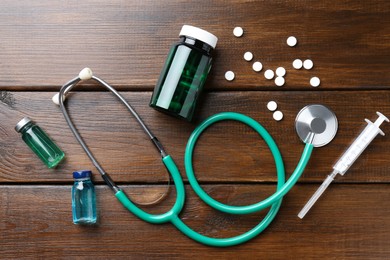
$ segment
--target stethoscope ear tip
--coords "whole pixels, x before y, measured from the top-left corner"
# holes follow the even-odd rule
[[[60,105],[59,102],[59,93],[56,93],[52,98],[53,103],[59,106]]]
[[[93,73],[91,69],[87,67],[83,69],[82,69],[79,74],[79,78],[82,80],[87,80],[92,78],[93,77]]]

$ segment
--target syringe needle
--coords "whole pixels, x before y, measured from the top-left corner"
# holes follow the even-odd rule
[[[337,171],[333,171],[324,181],[322,184],[313,195],[300,212],[299,211],[298,217],[302,219],[307,213],[319,198],[327,188],[334,179],[335,177],[338,173]]]

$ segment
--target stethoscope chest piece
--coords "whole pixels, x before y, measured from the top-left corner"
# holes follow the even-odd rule
[[[336,115],[328,108],[325,106],[316,104],[314,105],[309,105],[301,109],[296,118],[295,123],[296,130],[298,135],[302,141],[306,143],[308,139],[308,137],[314,134],[314,136],[311,142],[314,147],[320,147],[325,145],[331,142],[335,136],[337,132],[338,127],[338,123]]]

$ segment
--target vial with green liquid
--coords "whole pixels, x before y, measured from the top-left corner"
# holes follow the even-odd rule
[[[199,98],[212,64],[212,53],[216,46],[218,40],[216,36],[202,29],[184,24],[179,35],[180,41],[172,46],[169,53],[159,79],[156,85],[150,102],[150,106],[160,111],[167,113],[171,115],[191,121]]]
[[[15,130],[21,134],[24,141],[31,149],[44,163],[48,168],[55,168],[58,164],[65,156],[64,152],[57,146],[39,126],[33,123],[31,119],[27,117],[25,117],[16,125]]]

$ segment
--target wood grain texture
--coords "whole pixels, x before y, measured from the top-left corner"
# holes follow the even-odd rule
[[[286,165],[286,171],[288,175],[294,170],[303,149],[303,145],[295,133],[294,122],[297,112],[307,104],[318,103],[329,106],[338,116],[339,124],[339,132],[330,145],[315,150],[302,181],[322,181],[331,170],[336,161],[366,125],[363,118],[376,119],[375,111],[379,110],[385,114],[390,114],[390,91],[362,92],[358,99],[348,91],[314,92],[267,92],[246,92],[225,92],[207,93],[198,114],[197,120],[192,124],[167,116],[147,106],[151,92],[124,92],[124,97],[132,104],[176,161],[184,178],[184,151],[189,136],[197,124],[207,117],[218,112],[231,110],[249,115],[264,125],[274,138],[280,149]],[[0,104],[2,112],[0,116],[1,125],[0,182],[46,182],[69,181],[71,171],[94,168],[68,128],[59,109],[50,100],[53,92],[8,92],[14,101],[14,105]],[[154,147],[131,116],[109,92],[75,92],[69,99],[69,106],[70,113],[83,137],[103,166],[118,182],[165,182],[167,178],[165,170]],[[242,124],[231,121],[217,124],[206,131],[200,139],[195,151],[194,160],[194,168],[200,181],[209,182],[254,182],[275,181],[275,168],[273,159],[266,145],[254,131]],[[29,149],[13,129],[16,123],[24,116],[31,116],[63,149],[67,155],[66,161],[55,170],[46,168]],[[343,182],[390,182],[389,170],[390,138],[378,136],[351,169],[345,177],[337,179]],[[265,108],[268,100],[276,100],[284,114],[284,120],[278,123],[272,119],[272,113]],[[390,124],[384,124],[382,128],[384,132],[389,132]]]
[[[36,186],[30,187],[0,186],[0,224],[0,250],[2,258],[11,259],[20,256],[24,258],[56,258],[60,257],[105,258],[157,258],[161,259],[191,257],[212,259],[216,258],[233,259],[238,255],[245,258],[300,259],[336,258],[351,259],[386,259],[390,252],[390,223],[388,202],[390,198],[388,184],[377,184],[373,190],[371,185],[361,185],[357,186],[334,184],[304,220],[300,220],[296,215],[311,192],[316,189],[318,185],[298,185],[285,198],[280,211],[274,222],[261,234],[253,240],[243,245],[225,249],[207,247],[194,242],[183,235],[169,224],[161,225],[152,225],[135,218],[120,205],[107,187],[97,187],[97,198],[100,223],[95,227],[81,227],[72,224],[70,186]],[[245,216],[233,216],[220,213],[205,206],[193,192],[187,189],[188,196],[185,209],[181,217],[186,224],[205,235],[220,237],[236,235],[253,227],[261,220],[263,213],[258,213]],[[271,185],[205,185],[206,191],[222,202],[240,205],[251,203],[272,193],[275,188]],[[160,192],[164,189],[159,186],[125,186],[125,190],[132,196],[152,192]],[[153,212],[164,212],[172,205],[174,197],[172,193],[168,200],[154,207]]]
[[[321,89],[336,89],[389,88],[388,58],[390,54],[390,2],[385,0],[365,1],[249,1],[167,1],[96,1],[92,0],[82,1],[24,1],[2,0],[0,4],[0,32],[1,36],[0,67],[0,86],[4,89],[55,89],[75,75],[85,66],[91,67],[98,75],[122,89],[144,89],[151,90],[156,82],[170,45],[177,41],[182,24],[190,24],[207,29],[219,37],[214,66],[207,84],[207,89],[277,89],[272,81],[265,80],[263,76],[252,71],[250,63],[244,61],[242,56],[245,51],[253,51],[256,60],[260,60],[266,68],[276,69],[279,65],[288,68],[285,90],[297,89],[310,90],[309,78],[315,75],[321,77]],[[315,68],[310,71],[292,69],[291,63],[296,58],[313,59]],[[228,70],[235,70],[237,77],[233,83],[225,82],[223,74]],[[294,49],[286,46],[286,38],[291,35],[297,36],[299,43]],[[231,33],[235,26],[242,26],[246,32],[242,38],[235,38]]]
[[[390,76],[388,72],[390,52],[390,2],[385,0],[363,1],[326,1],[286,0],[278,1],[208,0],[190,1],[169,0],[155,1],[113,0],[21,1],[1,0],[0,8],[0,258],[9,259],[65,258],[80,259],[294,259],[388,259],[390,254],[390,210],[388,206],[390,178],[390,124],[381,125],[386,137],[378,136],[343,178],[339,176],[305,218],[300,221],[296,215],[332,168],[335,162],[365,126],[364,118],[376,120],[376,110],[390,116]],[[203,246],[187,238],[170,225],[152,225],[137,219],[120,205],[101,179],[67,127],[60,111],[50,100],[60,86],[86,66],[123,93],[175,160],[186,181],[183,159],[186,142],[192,131],[203,120],[216,112],[233,111],[247,114],[265,126],[280,147],[288,177],[297,164],[303,147],[294,130],[295,115],[303,106],[316,103],[327,105],[336,113],[339,121],[339,133],[329,146],[315,149],[313,157],[299,182],[284,199],[280,212],[270,227],[258,237],[244,245],[222,249]],[[104,167],[134,201],[146,203],[157,199],[166,188],[167,174],[156,151],[132,117],[111,95],[92,82],[86,82],[79,89],[88,90],[72,94],[68,102],[70,113],[82,135]],[[234,205],[244,205],[254,203],[272,194],[275,189],[275,168],[273,160],[263,141],[250,128],[236,122],[224,122],[212,126],[200,139],[194,154],[196,176],[206,191],[217,200]],[[219,39],[213,66],[205,87],[206,92],[192,124],[166,116],[148,107],[149,100],[171,44],[177,41],[182,24],[198,26],[216,34]],[[257,224],[266,212],[242,216],[231,216],[210,209],[186,185],[187,200],[181,219],[195,230],[211,236],[233,236],[248,230]],[[71,171],[92,168],[97,189],[99,224],[94,227],[78,227],[71,223]],[[15,125],[23,116],[31,116],[66,152],[66,160],[57,169],[49,170],[32,153],[14,130]],[[287,68],[286,85],[278,87],[251,69],[252,63],[244,61],[243,54],[250,50],[266,69]],[[285,118],[280,122],[274,121],[265,106],[269,100],[276,100]],[[174,203],[175,193],[173,189],[165,201],[146,210],[154,213],[165,212]],[[314,60],[313,70],[294,70],[291,64],[296,58]],[[286,38],[291,35],[298,37],[298,45],[292,49],[286,45]],[[244,27],[244,36],[238,39],[232,35],[234,26]],[[317,88],[309,87],[309,78],[319,76],[322,84]],[[228,69],[236,73],[235,81],[227,82],[223,76]]]

